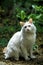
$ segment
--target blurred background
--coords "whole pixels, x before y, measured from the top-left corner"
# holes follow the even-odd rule
[[[2,0],[0,1],[0,46],[4,47],[5,46],[6,46],[9,40],[15,32],[19,31],[21,29],[21,25],[19,24],[20,21],[23,21],[24,22],[30,19],[29,18],[33,18],[33,21],[37,28],[37,34],[38,34],[39,38],[37,39],[39,44],[41,40],[42,41],[41,43],[43,43],[43,3],[42,4],[43,0]],[[38,40],[39,39],[39,40]]]

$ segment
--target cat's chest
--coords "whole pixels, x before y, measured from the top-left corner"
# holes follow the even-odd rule
[[[26,47],[27,47],[31,46],[34,42],[34,37],[32,36],[27,37],[22,39],[22,44]]]
[[[30,36],[32,35],[25,37],[24,40],[26,42],[30,42],[34,40],[35,38],[35,36]]]

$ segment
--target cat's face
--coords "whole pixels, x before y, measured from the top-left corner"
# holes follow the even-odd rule
[[[34,24],[32,23],[26,22],[23,27],[23,31],[27,33],[32,33],[36,32],[36,28]]]

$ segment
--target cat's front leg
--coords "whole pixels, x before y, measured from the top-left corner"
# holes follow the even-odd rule
[[[33,59],[37,57],[34,55],[33,54],[33,47],[31,47],[30,52],[30,57]]]
[[[22,55],[26,61],[30,60],[30,57],[29,59],[28,54],[26,49],[22,44],[21,49]]]

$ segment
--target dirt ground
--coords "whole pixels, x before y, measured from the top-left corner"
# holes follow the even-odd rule
[[[43,34],[38,34],[37,41],[37,43],[39,47],[38,48],[38,52],[34,52],[35,56],[36,54],[36,59],[31,59],[28,61],[26,61],[22,58],[19,59],[19,61],[15,61],[13,58],[6,60],[4,59],[4,55],[2,51],[3,49],[4,48],[0,47],[0,65],[43,65]]]

